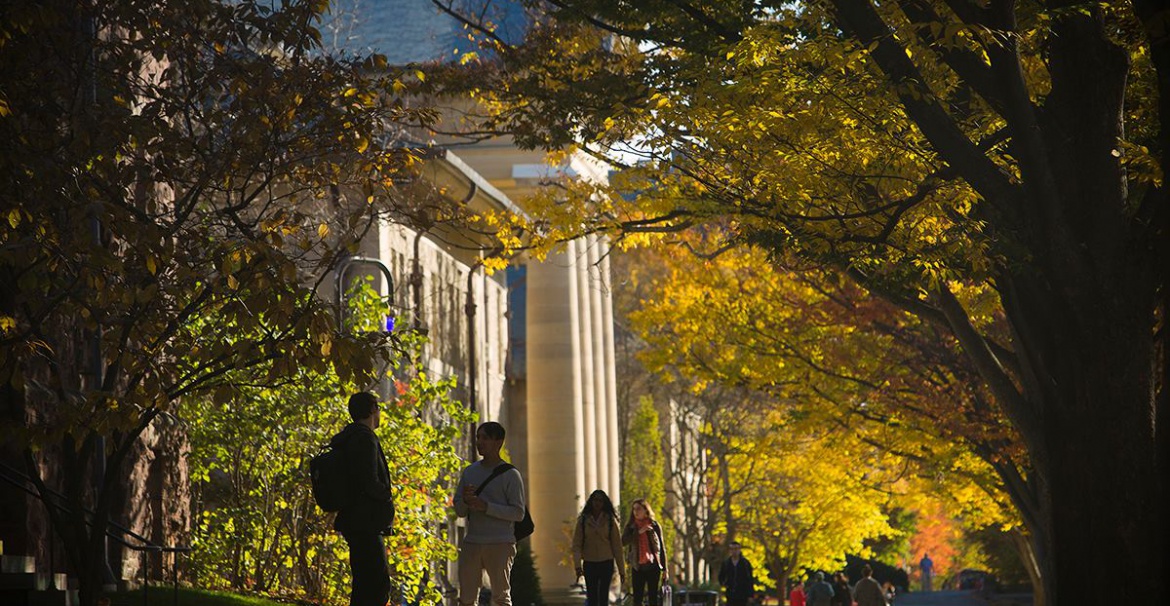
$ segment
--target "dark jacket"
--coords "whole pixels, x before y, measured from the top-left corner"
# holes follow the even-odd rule
[[[812,582],[806,592],[806,594],[809,606],[830,606],[835,593],[832,585],[825,581],[821,580]]]
[[[833,583],[834,594],[832,600],[832,604],[838,604],[842,606],[852,606],[852,595],[850,587],[847,582],[838,580]]]
[[[388,467],[381,445],[374,431],[363,423],[350,423],[330,441],[333,448],[340,448],[344,453],[348,474],[347,483],[348,495],[334,522],[334,529],[343,533],[388,533],[392,525],[395,513],[393,495]]]
[[[751,564],[747,559],[741,556],[737,565],[733,563],[731,558],[725,559],[721,566],[718,576],[719,583],[725,588],[727,600],[748,600],[755,592],[755,582]]]

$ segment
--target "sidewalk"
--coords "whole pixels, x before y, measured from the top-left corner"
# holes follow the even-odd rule
[[[965,591],[951,590],[952,591],[917,592],[902,594],[895,597],[894,606],[1030,606],[1032,602],[1030,594],[995,594],[985,597],[977,592],[964,590]]]

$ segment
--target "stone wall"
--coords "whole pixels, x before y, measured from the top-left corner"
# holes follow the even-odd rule
[[[163,414],[136,441],[121,474],[116,502],[119,515],[112,517],[115,522],[154,543],[166,547],[189,546],[191,537],[191,492],[187,456],[190,446],[183,424],[170,415]],[[174,572],[175,554],[147,555],[111,541],[111,564],[118,579],[141,581],[144,564],[151,580],[170,580]],[[184,555],[179,554],[179,574],[181,579]]]

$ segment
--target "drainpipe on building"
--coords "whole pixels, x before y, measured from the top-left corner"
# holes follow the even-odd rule
[[[468,270],[465,309],[468,326],[468,381],[469,407],[472,413],[477,412],[477,359],[475,321],[476,317],[476,306],[473,287],[473,280],[477,270],[482,266],[482,259],[480,259]],[[471,444],[471,452],[476,452],[475,445],[475,439],[476,423],[472,422],[469,432]]]
[[[476,306],[474,297],[473,280],[476,272],[483,264],[482,253],[479,258],[468,270],[466,299],[464,309],[468,324],[468,405],[471,412],[477,412],[477,369],[478,363],[476,351],[476,336],[475,328]],[[469,177],[468,182],[468,191],[458,204],[462,206],[469,204],[479,190],[478,184]],[[469,428],[469,451],[474,457],[477,452],[475,445],[476,424],[472,422]]]
[[[422,327],[422,290],[423,278],[420,259],[420,240],[426,231],[420,230],[415,235],[413,250],[412,270],[409,280],[412,292],[412,329],[416,331],[421,331]]]

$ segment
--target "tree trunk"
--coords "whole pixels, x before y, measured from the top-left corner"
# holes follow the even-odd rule
[[[1088,343],[1080,352],[1052,353],[1079,373],[1065,378],[1067,400],[1044,416],[1048,453],[1041,472],[1046,478],[1052,527],[1052,551],[1055,576],[1047,588],[1053,604],[1092,603],[1136,604],[1164,594],[1161,561],[1166,544],[1159,531],[1158,517],[1164,514],[1156,490],[1158,468],[1151,395],[1149,335],[1133,335],[1133,331],[1120,331],[1111,348]],[[1088,363],[1068,358],[1087,358]]]
[[[1035,466],[1035,478],[1047,543],[1035,547],[1048,555],[1048,574],[1041,557],[1039,590],[1051,605],[1083,603],[1140,603],[1165,593],[1161,565],[1166,542],[1160,527],[1159,477],[1154,406],[1154,335],[1150,325],[1154,312],[1154,293],[1140,277],[1140,263],[1131,264],[1126,276],[1111,276],[1111,280],[1052,280],[1044,287],[1032,276],[1015,276],[1004,305],[1016,330],[1017,352],[1029,370],[1024,395],[1039,431],[1025,438]]]
[[[1044,580],[1047,575],[1042,569],[1041,562],[1036,553],[1033,535],[1028,535],[1018,529],[1007,533],[1016,549],[1022,563],[1029,576],[1033,592],[1032,606],[1046,606],[1047,598],[1044,588]]]
[[[1110,34],[1100,11],[1092,10],[1054,19],[1043,55],[1053,86],[1033,123],[1016,117],[1011,149],[1020,162],[1025,203],[1009,209],[1020,212],[1020,222],[1000,221],[1028,254],[1015,265],[1004,264],[999,281],[1022,369],[1022,396],[1013,416],[1033,424],[1023,432],[1033,461],[1047,539],[1038,549],[1049,558],[1050,573],[1042,575],[1041,590],[1050,604],[1137,604],[1164,597],[1163,554],[1167,545],[1159,520],[1165,510],[1157,489],[1163,472],[1157,454],[1154,370],[1164,363],[1155,357],[1154,332],[1157,280],[1148,224],[1131,216],[1127,176],[1116,151],[1118,138],[1124,138],[1124,103],[1129,56]]]

